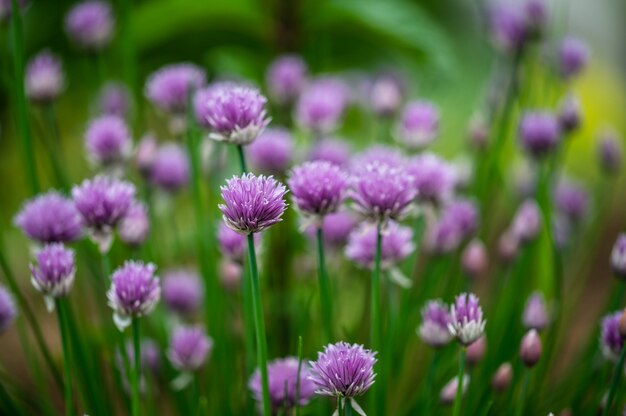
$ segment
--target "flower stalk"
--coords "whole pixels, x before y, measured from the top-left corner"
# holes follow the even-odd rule
[[[454,403],[452,415],[455,416],[459,416],[461,413],[462,401],[463,397],[463,382],[464,372],[466,357],[466,347],[462,346],[459,359],[459,368],[457,382],[457,390]]]
[[[626,346],[623,346],[617,363],[615,367],[606,403],[603,410],[602,416],[606,416],[608,415],[619,384],[620,378],[622,372],[624,367],[624,363],[626,359]]]
[[[131,385],[132,393],[131,414],[134,416],[138,416],[140,412],[139,383],[141,367],[140,366],[141,357],[140,356],[141,352],[140,339],[140,327],[138,318],[134,317],[132,321],[133,355],[134,361],[131,375],[132,373]]]
[[[316,233],[318,257],[318,273],[322,318],[325,334],[326,342],[330,342],[333,340],[332,327],[332,307],[331,294],[329,282],[326,272],[323,239],[323,230],[320,224]]]
[[[68,322],[66,314],[65,303],[64,299],[56,298],[56,310],[58,323],[61,336],[63,354],[64,372],[65,381],[64,382],[64,390],[65,412],[66,416],[70,416],[74,415],[73,408],[72,375],[71,370],[72,366],[71,362],[71,358]]]

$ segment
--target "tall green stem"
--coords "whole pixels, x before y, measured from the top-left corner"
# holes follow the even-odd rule
[[[64,371],[65,380],[64,385],[65,415],[69,416],[73,416],[73,404],[72,383],[70,346],[69,345],[70,337],[67,325],[67,320],[64,301],[63,299],[56,299],[56,310],[59,328],[60,329],[63,353]]]
[[[520,416],[523,414],[525,406],[530,376],[530,370],[525,367],[524,372],[522,388],[519,400],[516,409],[515,415]]]
[[[350,398],[346,398],[344,401],[344,416],[352,416],[352,409],[351,400]]]
[[[382,220],[377,223],[376,236],[376,247],[374,268],[372,273],[371,290],[371,343],[373,351],[378,351],[381,355],[382,341],[381,301],[381,284],[380,280],[382,245]],[[382,381],[372,394],[372,407],[375,412],[379,412],[380,400],[383,395],[385,370],[384,362],[378,375]]]
[[[49,137],[44,137],[44,143],[49,154],[50,160],[58,185],[65,191],[69,190],[69,184],[63,168],[64,164],[62,154],[62,147],[58,125],[53,104],[48,104],[43,108],[44,116],[46,120],[47,129],[49,132]]]
[[[139,318],[133,318],[132,321],[133,354],[134,361],[132,371],[132,377],[131,381],[132,385],[132,405],[131,403],[132,416],[138,416],[140,412],[139,389],[140,369],[140,348],[140,333]]]
[[[242,173],[244,173],[248,172],[245,155],[243,146],[241,145],[237,145],[237,149]]]
[[[462,346],[459,361],[459,368],[457,380],[457,389],[452,416],[459,416],[461,411],[463,395],[463,386],[464,372],[466,353],[466,348]]]
[[[18,129],[20,135],[26,175],[31,194],[37,194],[40,190],[40,184],[37,176],[34,149],[30,128],[28,121],[27,105],[24,88],[24,56],[23,33],[21,10],[17,0],[12,0],[11,5],[13,12],[11,13],[14,66],[15,78],[14,76],[15,99]]]
[[[262,387],[262,392],[263,416],[270,416],[271,412],[268,380],[267,367],[267,345],[263,312],[258,274],[254,241],[254,235],[250,233],[247,237],[248,249],[248,260],[250,273],[249,273],[254,320],[257,345],[257,360],[261,375]]]
[[[302,336],[299,336],[298,339],[298,350],[297,348],[298,366],[296,383],[295,402],[295,416],[300,416],[300,389],[301,385],[300,383],[300,379],[302,364],[302,351],[303,347],[302,340]]]
[[[330,342],[333,340],[332,327],[332,305],[330,285],[326,272],[324,252],[323,235],[323,230],[321,224],[317,229],[317,240],[318,262],[318,275],[320,295],[321,309],[323,323],[325,334],[326,342]]]
[[[614,372],[611,383],[607,400],[603,410],[602,416],[606,416],[608,415],[615,395],[619,384],[621,373],[623,372],[626,355],[626,346],[623,346],[620,354],[619,359],[615,367]]]

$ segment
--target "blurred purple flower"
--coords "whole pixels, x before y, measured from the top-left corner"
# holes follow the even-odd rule
[[[134,247],[139,246],[145,241],[150,231],[150,222],[146,206],[143,203],[133,202],[124,216],[120,221],[118,225],[118,233],[120,240],[129,245]]]
[[[626,280],[626,233],[620,233],[617,238],[613,246],[610,260],[612,269],[617,277],[621,279]]]
[[[337,129],[349,100],[349,92],[347,87],[341,80],[334,78],[320,78],[309,84],[304,90],[298,99],[295,111],[295,116],[298,125],[303,128],[311,131],[318,136],[327,134]]]
[[[65,18],[65,29],[69,37],[78,45],[86,49],[96,51],[102,49],[108,45],[113,37],[114,27],[114,21],[113,12],[109,3],[97,0],[89,0],[77,4],[68,12]]]
[[[242,263],[244,258],[247,245],[245,236],[233,230],[224,223],[220,223],[217,236],[222,254],[235,262]]]
[[[447,326],[451,323],[451,317],[449,313],[449,306],[438,299],[428,301],[421,311],[422,322],[418,328],[417,332],[422,341],[434,348],[440,348],[449,344],[453,337]]]
[[[259,137],[248,146],[246,150],[246,154],[250,163],[254,170],[264,174],[279,175],[284,173],[289,167],[293,158],[294,150],[294,143],[292,135],[288,130],[281,128],[269,128],[259,135]]]
[[[154,106],[167,113],[175,115],[180,115],[185,113],[188,105],[189,96],[196,90],[202,87],[206,81],[206,75],[203,69],[191,63],[179,63],[165,66],[152,73],[148,79],[145,86],[145,94],[148,99]]]
[[[413,232],[411,228],[402,226],[394,221],[389,221],[382,234],[381,268],[384,270],[392,268],[404,259],[415,250],[415,245],[413,242]],[[376,251],[377,229],[376,225],[367,223],[363,223],[350,234],[345,251],[347,257],[361,266],[367,268],[372,269],[374,266]]]
[[[0,285],[0,334],[6,330],[14,321],[16,317],[17,313],[15,302],[11,294],[4,286]]]
[[[530,329],[524,336],[520,344],[520,357],[522,361],[526,367],[531,368],[535,366],[538,362],[541,356],[542,350],[542,346],[540,337],[535,329]]]
[[[379,145],[375,145],[354,156],[350,162],[350,170],[354,175],[359,175],[361,171],[365,171],[370,164],[376,163],[396,167],[406,167],[407,162],[401,151],[397,148]]]
[[[61,61],[46,49],[33,57],[27,64],[25,75],[25,93],[29,100],[36,104],[48,104],[57,99],[62,92],[65,86],[65,78]]]
[[[351,213],[346,211],[340,211],[338,212],[329,214],[325,216],[322,222],[323,238],[326,245],[333,248],[339,248],[343,246],[347,243],[349,236],[357,224],[357,221]],[[310,227],[310,231],[313,235],[315,230]]]
[[[15,225],[19,227],[24,233],[28,237],[42,243],[62,242],[66,243],[78,240],[82,235],[82,223],[81,216],[75,206],[73,201],[67,199],[59,193],[55,191],[51,191],[45,194],[41,194],[26,202],[14,220]]]
[[[158,145],[154,135],[148,133],[141,138],[137,146],[135,154],[135,163],[140,174],[145,178],[149,177],[158,149]]]
[[[473,201],[460,199],[448,203],[443,209],[441,216],[428,232],[427,239],[428,246],[430,250],[436,253],[448,253],[458,248],[461,243],[472,235],[478,226],[479,218],[478,209]]]
[[[396,139],[410,148],[418,149],[422,149],[432,143],[439,134],[440,117],[438,108],[432,103],[425,101],[414,101],[407,104],[404,110],[400,121],[396,128]]]
[[[48,310],[52,311],[54,307],[55,298],[66,296],[72,288],[75,276],[75,267],[74,252],[70,249],[65,248],[62,243],[54,243],[45,245],[41,251],[36,256],[36,264],[31,264],[30,268],[31,272],[31,282],[36,289],[43,294]]]
[[[211,337],[207,336],[205,332],[202,328],[197,326],[187,327],[182,326],[175,329],[170,340],[170,345],[167,354],[170,361],[175,368],[184,372],[191,372],[200,369],[206,362],[210,353],[213,348],[213,341]]]
[[[486,273],[489,265],[488,253],[484,243],[479,239],[474,239],[469,242],[463,251],[461,261],[463,270],[469,277],[476,278]]]
[[[458,388],[458,381],[460,377],[456,376],[446,384],[445,384],[440,393],[440,401],[445,405],[449,405],[453,403],[456,397],[457,392]],[[467,391],[469,385],[470,379],[470,375],[466,373],[463,374],[461,391],[462,389],[462,396],[464,396]]]
[[[396,114],[404,101],[404,92],[406,89],[401,80],[397,75],[390,73],[382,73],[375,77],[370,86],[368,93],[369,106],[376,115],[383,118],[390,117]]]
[[[542,157],[554,150],[560,141],[561,133],[558,119],[552,113],[545,111],[538,111],[527,111],[523,116],[519,125],[519,136],[522,147],[529,154],[534,157]]]
[[[410,159],[406,166],[406,170],[414,179],[417,192],[417,200],[425,202],[430,202],[439,204],[449,199],[453,195],[455,184],[455,173],[453,167],[449,163],[432,153],[422,153]]]
[[[236,262],[227,258],[221,260],[219,264],[219,277],[223,287],[229,292],[234,292],[238,293],[241,287],[241,282],[243,267],[241,262]]]
[[[588,200],[588,195],[585,189],[575,182],[567,180],[561,180],[557,185],[554,195],[556,206],[560,213],[566,216],[568,220],[575,224],[580,222],[585,216],[588,210],[589,201]]]
[[[351,156],[351,149],[348,143],[342,140],[331,138],[325,138],[315,142],[309,153],[308,160],[311,161],[327,161],[340,166],[345,166]]]
[[[176,143],[170,143],[160,146],[155,155],[151,168],[150,181],[167,192],[174,193],[179,191],[188,184],[190,172],[189,161],[186,150],[180,145]]]
[[[529,242],[536,238],[541,229],[542,223],[541,211],[536,201],[531,199],[527,199],[519,207],[512,221],[510,230],[513,236],[521,242]]]
[[[546,3],[546,0],[527,0],[524,5],[524,9],[526,20],[528,35],[536,39],[541,37],[545,30],[548,22],[548,11]]]
[[[12,8],[12,0],[0,0],[0,24],[6,23],[10,20],[11,16]],[[28,0],[18,0],[17,3],[20,10],[24,9],[28,3]]]
[[[489,11],[491,35],[496,46],[506,53],[514,54],[518,54],[527,39],[527,30],[528,30],[526,18],[522,10],[510,3],[506,4],[501,3],[492,7]]]
[[[559,62],[561,75],[566,79],[570,79],[580,73],[585,67],[589,58],[589,51],[587,45],[579,39],[570,36],[563,39],[560,45],[559,54]]]
[[[132,141],[131,134],[125,121],[121,117],[110,115],[103,115],[90,122],[85,134],[85,145],[89,161],[96,165],[107,167],[120,164],[130,156],[132,151]]]
[[[463,346],[468,346],[474,342],[483,335],[486,322],[483,318],[483,314],[482,309],[479,304],[479,299],[473,294],[463,293],[455,298],[455,303],[450,307],[451,323],[447,324],[450,332]]]
[[[619,322],[624,312],[620,310],[607,315],[602,319],[601,326],[600,344],[602,352],[606,358],[612,361],[617,361],[618,358],[624,346],[624,339],[621,337],[619,329]]]
[[[545,300],[543,294],[540,292],[534,292],[529,297],[525,305],[522,317],[522,323],[526,329],[534,329],[538,331],[541,331],[546,328],[549,323],[549,316]]]
[[[287,207],[284,197],[287,191],[286,187],[272,177],[259,176],[249,173],[241,176],[235,176],[227,181],[227,185],[220,188],[225,204],[217,205],[223,214],[223,219],[228,227],[239,233],[246,235],[259,232],[281,221],[281,218]]]
[[[572,133],[580,127],[582,114],[581,104],[578,98],[574,95],[570,93],[563,98],[560,104],[559,109],[558,117],[561,130],[566,134]]]
[[[129,89],[124,84],[115,82],[106,83],[99,93],[98,102],[98,109],[102,114],[123,117],[127,116],[130,110],[131,100]]]
[[[614,174],[618,173],[622,162],[622,151],[621,138],[616,131],[610,129],[606,129],[600,133],[598,140],[598,155],[601,167],[606,174]]]
[[[202,302],[203,298],[203,286],[197,274],[188,270],[181,269],[179,270],[171,270],[164,273],[162,291],[164,304],[172,311],[182,315],[188,315],[193,313],[198,309]]]
[[[275,59],[268,68],[266,76],[266,82],[270,97],[277,103],[281,105],[291,104],[297,99],[307,82],[307,69],[306,64],[303,59],[295,55],[283,55]]]

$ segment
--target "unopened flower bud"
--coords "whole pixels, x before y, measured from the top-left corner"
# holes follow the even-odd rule
[[[468,365],[473,366],[477,364],[483,357],[485,353],[487,346],[486,337],[483,335],[477,340],[466,348],[466,358]]]
[[[458,386],[458,377],[455,377],[447,383],[441,390],[440,397],[441,403],[445,405],[449,405],[453,403],[456,397]],[[469,374],[464,374],[462,383],[462,395],[464,396],[467,390],[469,384],[470,378]]]
[[[541,340],[536,330],[532,329],[526,333],[526,334],[523,338],[520,347],[520,356],[523,362],[527,367],[532,368],[539,360],[541,356],[542,349]]]
[[[488,268],[488,256],[486,248],[482,241],[474,238],[463,251],[462,260],[462,264],[464,272],[471,277],[475,278],[485,274]]]
[[[498,243],[498,251],[501,262],[508,264],[512,263],[517,256],[519,249],[519,242],[517,238],[509,231],[505,231],[501,236]]]
[[[497,370],[492,379],[492,386],[494,390],[498,392],[502,392],[506,390],[510,385],[512,378],[513,374],[513,370],[512,366],[509,362],[505,362],[499,366]]]

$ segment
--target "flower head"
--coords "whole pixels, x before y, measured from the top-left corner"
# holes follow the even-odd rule
[[[515,54],[522,48],[528,38],[526,17],[520,8],[514,7],[510,4],[500,4],[490,9],[490,28],[493,41],[498,48],[507,53]]]
[[[436,203],[441,203],[447,200],[452,196],[455,186],[455,174],[453,166],[433,153],[423,153],[410,159],[406,166],[407,172],[414,178],[417,195],[418,200]]]
[[[167,354],[170,361],[175,368],[181,371],[190,372],[200,369],[206,362],[213,347],[213,340],[208,336],[202,328],[197,326],[187,327],[182,326],[175,329],[170,340],[170,345]]]
[[[610,261],[611,261],[611,266],[616,276],[621,279],[626,279],[626,233],[620,233],[617,238],[612,249]]]
[[[450,307],[451,322],[447,325],[450,332],[463,346],[468,346],[477,340],[484,332],[486,322],[483,318],[483,314],[482,309],[479,304],[479,299],[473,294],[463,293],[455,298],[455,303]]]
[[[175,193],[183,188],[188,184],[190,172],[189,161],[186,150],[178,144],[174,143],[168,143],[160,147],[156,153],[151,167],[150,174],[151,182],[166,191],[171,193]]]
[[[383,163],[373,162],[360,171],[358,175],[353,175],[352,184],[349,195],[353,202],[356,210],[363,215],[376,221],[383,222],[389,219],[402,219],[411,208],[417,192],[414,185],[414,179],[402,166],[391,166]]]
[[[345,196],[349,181],[347,176],[340,167],[329,162],[323,161],[316,161],[312,162],[307,162],[294,168],[290,173],[288,181],[288,185],[298,209],[305,215],[311,216],[319,219],[328,214],[337,211]]]
[[[125,84],[114,82],[108,82],[100,91],[98,99],[98,108],[101,114],[118,116],[119,117],[123,117],[127,115],[130,109],[131,103],[131,99],[129,91]]]
[[[526,329],[533,329],[540,331],[547,327],[549,320],[549,316],[545,300],[543,294],[540,292],[533,292],[526,302],[522,317],[522,323]]]
[[[571,223],[577,223],[581,221],[587,213],[589,204],[587,191],[582,186],[572,181],[566,180],[562,180],[557,185],[554,194],[555,204],[560,213],[564,215]]]
[[[343,246],[347,243],[349,236],[357,224],[357,220],[350,212],[344,211],[340,211],[323,216],[322,227],[324,243],[328,246],[337,248]],[[310,228],[311,235],[315,233],[314,229]]]
[[[447,326],[451,323],[451,319],[449,311],[449,306],[444,303],[440,300],[431,300],[426,303],[421,312],[422,318],[422,322],[417,331],[420,338],[428,345],[434,348],[440,348],[448,344],[453,338]]]
[[[408,104],[404,110],[400,122],[396,128],[396,137],[402,143],[412,148],[421,149],[432,143],[439,133],[439,128],[440,118],[439,111],[436,106],[429,102],[423,101],[415,101]]]
[[[349,96],[349,92],[347,86],[340,80],[333,78],[323,78],[314,81],[307,86],[301,94],[298,100],[295,111],[295,116],[298,125],[303,128],[311,131],[318,135],[322,135],[330,133],[337,128],[348,104]]]
[[[470,277],[475,278],[485,274],[488,268],[488,262],[489,262],[487,250],[484,243],[479,239],[474,239],[469,242],[463,251],[462,256],[462,266],[465,273]]]
[[[36,257],[37,263],[30,266],[32,276],[31,281],[34,287],[43,294],[49,310],[53,310],[55,298],[66,296],[72,288],[75,275],[75,267],[74,252],[70,249],[65,248],[62,243],[46,244]]]
[[[203,298],[203,286],[197,274],[187,270],[179,269],[181,270],[172,270],[165,273],[163,279],[163,286],[162,290],[164,304],[172,311],[184,315],[190,314],[196,311],[199,307]]]
[[[401,151],[397,148],[379,145],[375,145],[356,155],[350,162],[350,170],[354,175],[358,175],[363,171],[367,170],[368,166],[375,163],[398,167],[405,167],[406,163],[406,160]]]
[[[191,63],[181,63],[168,65],[158,70],[151,74],[146,83],[145,90],[145,94],[148,99],[154,106],[167,113],[176,115],[182,114],[186,111],[190,94],[204,85],[206,81],[206,75],[203,69]]]
[[[456,376],[448,382],[442,389],[440,393],[440,399],[443,404],[448,405],[452,404],[455,400],[458,388],[459,377]],[[461,390],[463,397],[466,392],[469,385],[470,379],[470,374],[463,374]]]
[[[513,367],[509,362],[505,362],[500,365],[496,371],[492,379],[492,387],[498,392],[502,392],[506,390],[510,385],[512,380],[513,374]]]
[[[570,93],[563,98],[560,104],[558,116],[561,130],[565,133],[571,133],[577,130],[581,126],[582,111],[581,104],[578,98],[574,95]]]
[[[530,367],[528,368],[535,366],[539,360],[541,356],[542,350],[542,346],[540,337],[535,329],[530,329],[525,335],[522,340],[520,346],[520,357],[523,362],[525,366]]]
[[[441,216],[428,233],[427,238],[428,248],[435,253],[447,253],[458,248],[462,242],[471,236],[478,227],[479,217],[478,210],[474,202],[470,200],[459,199],[448,203],[443,209]]]
[[[266,82],[270,97],[277,103],[282,105],[289,104],[295,101],[307,82],[307,69],[306,64],[300,56],[290,55],[283,55],[274,60],[268,68],[266,76]]]
[[[381,73],[371,83],[368,93],[369,106],[376,115],[380,117],[391,117],[398,111],[404,100],[404,95],[405,87],[400,79],[397,75],[390,73]]]
[[[137,146],[135,153],[135,163],[140,174],[145,178],[149,177],[158,149],[158,145],[156,139],[152,134],[148,133],[141,138]]]
[[[326,161],[343,167],[349,160],[351,152],[350,146],[344,141],[331,138],[327,138],[316,141],[311,149],[308,158],[309,161]]]
[[[65,20],[65,29],[69,37],[77,44],[85,49],[97,51],[102,49],[108,45],[113,37],[114,25],[114,20],[111,8],[108,2],[97,0],[89,0],[77,4],[67,14]]]
[[[226,225],[235,231],[245,235],[259,232],[279,222],[287,206],[284,197],[287,191],[286,187],[271,177],[259,176],[250,173],[236,176],[227,181],[227,185],[221,187],[221,193],[225,203],[218,206],[222,213]]]
[[[572,37],[567,37],[560,43],[559,58],[559,63],[561,75],[565,78],[569,79],[579,74],[583,70],[587,63],[589,56],[589,51],[587,45],[579,39]]]
[[[96,165],[105,166],[109,166],[121,163],[130,156],[132,149],[132,141],[130,132],[126,123],[121,117],[110,115],[104,115],[90,122],[85,134],[85,145],[89,160]]]
[[[242,263],[244,258],[246,247],[246,237],[240,233],[235,231],[224,223],[221,223],[219,227],[217,237],[222,254],[230,259],[239,263]]]
[[[311,368],[310,379],[316,387],[316,394],[338,397],[353,398],[362,395],[373,385],[376,375],[373,371],[373,367],[377,360],[375,356],[376,352],[366,349],[362,345],[339,342],[335,344],[330,344],[325,347],[323,352],[318,353],[317,361],[310,362]]]
[[[205,123],[212,129],[209,137],[215,140],[241,145],[249,144],[258,137],[269,123],[270,119],[267,117],[266,108],[267,99],[255,88],[231,83],[221,83],[210,87],[205,95],[204,110]]]
[[[296,405],[296,388],[299,383],[299,406],[304,406],[309,403],[317,387],[310,378],[310,372],[308,366],[305,364],[301,366],[299,377],[298,372],[299,360],[294,357],[288,357],[283,359],[277,359],[269,363],[267,367],[270,399],[272,408],[274,411],[282,409],[285,410],[293,409]],[[248,386],[255,400],[260,403],[262,400],[262,391],[261,376],[258,367],[253,374],[249,381]]]
[[[548,112],[542,111],[530,111],[525,113],[520,122],[519,129],[519,135],[522,146],[527,153],[534,157],[542,157],[551,152],[558,145],[561,135],[560,126],[557,117]]]
[[[622,152],[621,139],[618,135],[618,133],[610,129],[608,129],[600,133],[597,149],[600,166],[605,173],[610,174],[615,174],[619,172],[619,169],[622,163]]]
[[[52,191],[37,196],[26,202],[14,220],[15,225],[19,227],[24,233],[28,237],[41,243],[64,242],[71,242],[79,239],[82,234],[82,221],[81,216],[72,201],[66,198],[56,191]]]
[[[515,238],[522,242],[528,242],[533,240],[537,236],[541,229],[542,222],[540,208],[535,200],[527,199],[519,207],[512,221],[511,228],[511,232]]]
[[[139,246],[145,241],[150,231],[150,224],[146,206],[142,203],[134,202],[129,208],[124,216],[118,224],[118,234],[121,241],[131,246]]]
[[[251,165],[255,171],[266,174],[278,175],[284,173],[290,165],[294,155],[294,144],[292,136],[288,130],[280,128],[269,128],[259,135],[259,137],[247,147],[246,152]]]
[[[0,285],[0,333],[4,332],[14,321],[17,314],[16,306],[13,297],[10,293],[5,287]]]
[[[124,330],[131,322],[131,318],[137,318],[149,314],[155,307],[161,296],[161,289],[159,285],[159,278],[153,274],[157,267],[151,263],[145,264],[140,262],[130,261],[126,261],[124,265],[115,270],[111,277],[111,286],[107,294],[109,306],[114,310],[114,320],[117,326],[120,330]]]
[[[33,103],[40,104],[45,104],[53,102],[60,95],[64,88],[65,84],[65,78],[60,60],[48,51],[46,50],[34,56],[27,64],[25,75],[25,94]]]
[[[620,335],[619,326],[619,322],[623,314],[623,311],[617,311],[603,317],[601,324],[601,328],[600,343],[602,352],[606,358],[612,361],[617,361],[618,358],[624,346],[624,338]]]
[[[389,269],[396,265],[404,259],[415,250],[415,246],[413,242],[413,232],[411,228],[402,226],[394,221],[389,221],[382,233],[381,269]],[[367,223],[363,223],[350,234],[346,248],[346,256],[361,266],[372,269],[374,266],[376,251],[377,231],[377,225]]]
[[[4,24],[10,20],[12,11],[12,0],[0,0],[0,24]],[[18,0],[17,4],[20,11],[28,4],[28,0]]]

